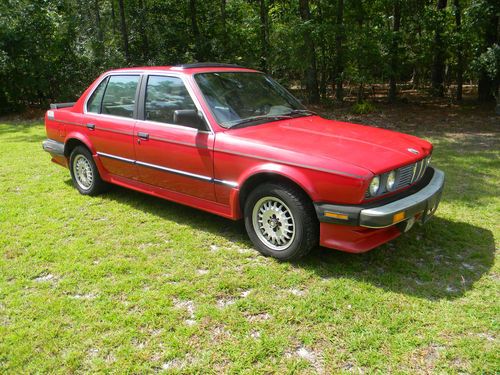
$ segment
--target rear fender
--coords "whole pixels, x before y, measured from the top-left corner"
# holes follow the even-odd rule
[[[78,131],[73,131],[68,133],[65,139],[65,155],[66,153],[66,146],[72,139],[76,139],[86,146],[90,151],[96,164],[98,170],[100,175],[103,180],[108,181],[109,179],[109,175],[102,163],[100,159],[97,155],[97,152],[90,141],[86,135]],[[68,157],[69,159],[69,154]]]

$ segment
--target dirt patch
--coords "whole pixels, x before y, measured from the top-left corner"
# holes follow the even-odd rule
[[[260,313],[258,314],[250,314],[246,315],[246,319],[250,322],[257,322],[266,321],[272,318],[272,317],[270,314],[266,313]]]

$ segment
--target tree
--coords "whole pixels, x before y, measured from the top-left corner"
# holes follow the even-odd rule
[[[333,75],[335,84],[336,92],[336,99],[339,103],[343,101],[343,84],[344,62],[343,50],[344,28],[343,20],[344,18],[344,0],[337,0],[336,32],[335,37],[335,50],[334,71]]]
[[[269,65],[269,54],[270,50],[269,35],[269,14],[268,5],[266,0],[260,0],[259,6],[260,24],[260,43],[261,51],[260,62],[260,66],[261,70],[265,72],[268,71]]]
[[[129,45],[128,35],[127,28],[125,13],[124,0],[118,0],[119,9],[120,17],[120,25],[121,35],[123,43],[123,49],[126,62],[129,64],[131,60],[130,56]]]
[[[145,4],[145,0],[139,0],[139,6],[138,8],[140,13],[138,19],[139,17],[139,33],[141,37],[141,48],[143,61],[147,61],[149,56],[149,49],[148,26],[147,9]]]
[[[417,89],[431,87],[436,95],[443,96],[448,83],[457,85],[456,99],[467,98],[462,90],[463,82],[470,81],[478,85],[478,96],[481,101],[490,101],[495,96],[500,100],[498,89],[500,66],[499,25],[500,3],[496,0],[443,0],[298,0],[182,0],[8,0],[0,4],[0,111],[16,111],[29,106],[46,106],[51,100],[75,100],[97,75],[106,69],[135,64],[168,65],[197,61],[233,62],[269,72],[281,82],[293,88],[300,82],[304,84],[304,93],[310,103],[333,98],[340,102],[357,91],[358,102],[364,100],[366,87],[374,88],[377,83],[388,83],[387,96],[390,102],[396,100],[398,83],[412,82]]]
[[[102,62],[104,55],[104,40],[100,16],[100,9],[99,0],[94,0],[94,8],[96,28],[96,33],[97,45],[95,46],[95,50],[96,60],[100,62]]]
[[[445,48],[443,38],[444,10],[447,5],[447,0],[437,0],[437,15],[435,24],[434,39],[434,55],[432,69],[432,94],[439,97],[444,97],[444,81],[445,59]]]
[[[220,0],[221,20],[222,38],[221,36],[222,41],[221,46],[222,51],[222,55],[225,55],[228,45],[227,24],[227,0]]]
[[[320,99],[317,76],[316,55],[315,47],[313,39],[311,35],[310,27],[311,17],[309,5],[309,0],[299,0],[299,9],[301,17],[305,27],[303,29],[303,38],[305,55],[305,59],[307,63],[307,66],[305,70],[305,75],[306,89],[309,103],[314,104],[318,104]]]
[[[400,0],[394,0],[393,9],[393,29],[391,45],[390,68],[390,78],[388,98],[390,102],[394,102],[396,98],[396,86],[397,74],[399,63],[398,49],[399,45],[399,36],[401,17],[401,5]]]
[[[485,25],[483,33],[483,42],[482,52],[477,59],[477,66],[479,71],[478,88],[478,99],[483,102],[492,101],[495,96],[500,97],[498,92],[500,77],[500,57],[498,52],[500,41],[500,6],[492,1],[488,1],[484,10],[485,21]]]
[[[456,97],[457,101],[462,101],[463,93],[463,74],[464,64],[463,45],[461,31],[462,33],[461,16],[461,5],[460,0],[454,0],[454,9],[456,26],[455,30],[457,39],[458,39],[456,51],[457,60],[456,67],[456,82],[457,86],[456,93]]]

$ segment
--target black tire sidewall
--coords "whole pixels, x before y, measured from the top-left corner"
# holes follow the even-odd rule
[[[305,229],[304,224],[306,221],[304,215],[308,215],[300,204],[301,196],[297,197],[297,194],[293,194],[293,190],[285,189],[282,186],[269,183],[261,185],[251,192],[246,200],[244,207],[244,218],[246,230],[254,246],[264,255],[273,257],[282,260],[289,260],[298,258],[307,253],[304,248],[312,247],[304,243],[305,235]],[[283,201],[289,208],[294,219],[295,227],[295,237],[291,245],[286,250],[275,250],[267,246],[258,236],[255,231],[253,224],[253,210],[256,203],[262,198],[267,196],[271,197],[275,197]],[[295,197],[293,198],[290,196],[291,192]]]

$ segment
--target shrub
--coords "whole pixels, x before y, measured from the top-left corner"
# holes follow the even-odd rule
[[[366,114],[374,112],[378,109],[376,107],[373,103],[369,102],[363,101],[358,103],[357,103],[351,108],[351,112],[355,114]]]

